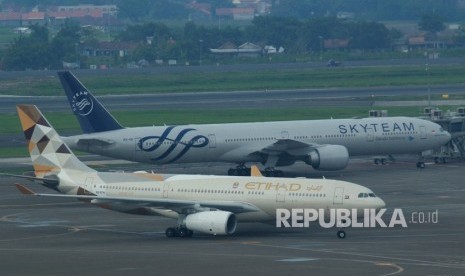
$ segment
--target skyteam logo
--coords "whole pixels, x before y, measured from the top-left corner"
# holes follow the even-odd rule
[[[150,159],[162,163],[170,163],[179,159],[187,153],[192,148],[203,148],[209,144],[209,139],[202,135],[197,135],[187,138],[191,132],[196,131],[196,129],[190,128],[181,129],[176,135],[175,126],[170,126],[159,136],[147,136],[142,138],[138,141],[137,146],[140,150],[147,152],[154,152],[160,149],[157,157]]]
[[[92,99],[89,95],[89,91],[81,91],[75,93],[72,98],[71,104],[72,106],[73,112],[82,116],[86,116],[92,112],[93,108],[93,103]]]

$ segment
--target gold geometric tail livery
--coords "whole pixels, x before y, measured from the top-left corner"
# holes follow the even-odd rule
[[[93,171],[81,162],[77,158],[63,141],[57,133],[35,105],[18,105],[17,110],[25,137],[28,144],[28,148],[32,161],[36,176],[43,176],[52,172],[57,173],[63,169]]]

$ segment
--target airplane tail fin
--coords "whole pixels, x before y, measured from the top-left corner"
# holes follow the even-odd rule
[[[63,141],[58,134],[35,105],[18,105],[17,110],[25,137],[28,143],[28,148],[32,161],[36,177],[43,177],[51,173],[57,173],[64,169],[92,172],[94,170],[88,167],[77,158]]]
[[[251,176],[260,177],[262,177],[263,176],[259,169],[256,165],[252,165],[251,168]]]
[[[63,71],[58,73],[58,76],[65,91],[69,102],[74,113],[78,120],[82,130],[85,133],[90,133],[114,130],[123,128],[119,123],[105,108],[90,92],[70,71]]]

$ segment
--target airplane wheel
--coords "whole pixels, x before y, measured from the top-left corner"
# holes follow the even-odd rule
[[[176,235],[176,230],[174,228],[170,227],[171,228],[167,228],[165,232],[166,237],[171,238],[175,237]]]
[[[232,168],[228,170],[228,175],[231,176],[233,175],[234,169],[232,169]]]
[[[188,232],[186,237],[192,237],[194,233],[193,231],[188,229]]]
[[[344,230],[341,230],[337,231],[337,234],[338,238],[342,239],[346,237],[346,234]]]
[[[434,163],[437,164],[439,163],[439,158],[437,157],[434,158]]]
[[[242,176],[246,176],[247,174],[247,170],[245,169],[238,169],[238,175]]]
[[[424,169],[425,167],[425,163],[423,162],[417,162],[417,168]]]
[[[276,177],[283,177],[284,175],[283,171],[276,171],[275,173]]]
[[[375,158],[374,160],[374,164],[377,165],[379,164],[379,159]]]
[[[446,163],[446,158],[444,157],[442,158],[441,159],[442,163],[446,164],[444,163]]]
[[[178,236],[182,238],[190,236],[189,235],[189,230],[185,228],[179,228],[178,232]]]
[[[382,165],[386,165],[386,159],[381,159],[381,163]]]

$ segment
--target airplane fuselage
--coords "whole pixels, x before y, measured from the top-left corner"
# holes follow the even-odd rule
[[[449,134],[442,130],[440,126],[432,122],[415,118],[401,117],[388,117],[382,118],[313,120],[247,123],[187,125],[177,126],[161,126],[128,128],[98,133],[86,134],[62,138],[72,148],[117,158],[147,163],[164,164],[173,163],[210,162],[232,162],[236,163],[253,162],[266,162],[266,158],[270,153],[266,152],[267,148],[280,141],[285,144],[289,141],[303,143],[297,147],[289,145],[278,154],[282,165],[287,165],[299,160],[305,161],[310,151],[323,145],[340,145],[346,147],[350,156],[417,153],[440,146],[448,142],[450,138]],[[278,148],[273,147],[269,149],[271,153]]]
[[[165,208],[147,207],[135,207],[130,204],[110,204],[105,201],[105,197],[134,198],[143,199],[182,200],[194,200],[200,202],[239,202],[251,206],[255,211],[237,213],[238,222],[269,222],[274,220],[276,215],[276,209],[309,208],[318,209],[341,208],[350,209],[377,208],[384,207],[384,203],[380,198],[376,197],[370,189],[353,183],[343,181],[323,179],[243,177],[219,176],[185,175],[134,174],[128,173],[107,173],[101,172],[68,174],[64,176],[58,175],[61,185],[57,188],[66,195],[79,194],[78,187],[82,187],[87,191],[99,196],[102,199],[90,201],[94,204],[116,211],[146,215],[160,215],[177,219],[178,213]],[[374,195],[370,197],[359,197],[361,193]]]

